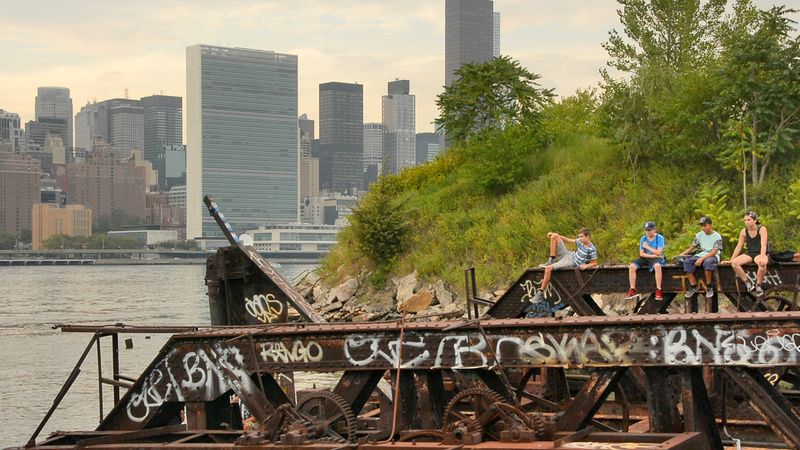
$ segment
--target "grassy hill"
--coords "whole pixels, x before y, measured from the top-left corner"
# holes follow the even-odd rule
[[[635,257],[643,221],[654,220],[667,239],[668,257],[679,253],[687,247],[698,228],[696,221],[702,215],[712,216],[716,228],[727,240],[724,255],[730,255],[742,224],[741,185],[735,171],[707,170],[703,164],[660,164],[658,155],[651,155],[632,169],[620,147],[602,138],[583,133],[563,132],[550,136],[519,127],[484,135],[457,145],[432,162],[381,179],[359,205],[338,244],[323,262],[323,275],[333,282],[367,271],[375,288],[384,285],[389,276],[402,275],[416,270],[420,279],[441,279],[459,286],[463,281],[463,269],[475,265],[482,288],[504,286],[526,268],[542,263],[547,257],[547,231],[570,235],[583,226],[590,228],[603,265],[626,264]],[[760,213],[778,249],[800,247],[800,188],[798,164],[784,168],[751,196],[751,207]]]

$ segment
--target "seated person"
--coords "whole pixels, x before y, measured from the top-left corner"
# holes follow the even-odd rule
[[[706,298],[712,298],[714,294],[713,281],[713,272],[716,270],[723,247],[722,239],[720,234],[713,230],[712,219],[704,215],[699,221],[702,230],[696,234],[690,247],[680,254],[689,258],[684,259],[683,265],[684,271],[688,276],[690,283],[690,287],[684,295],[688,298],[694,296],[697,292],[697,282],[694,274],[695,269],[702,266],[705,272],[705,277],[707,289],[705,294]],[[688,256],[694,252],[698,252],[690,256]]]
[[[753,293],[760,298],[764,293],[762,285],[764,281],[767,269],[767,265],[770,261],[769,253],[771,250],[766,227],[762,226],[758,216],[755,212],[750,211],[744,214],[744,228],[740,231],[739,239],[730,260],[721,262],[721,264],[731,264],[739,280],[745,283],[747,291]],[[748,278],[742,266],[755,261],[758,267],[755,284]],[[743,245],[746,252],[741,253]]]
[[[579,232],[576,239],[567,238],[554,232],[546,233],[550,241],[550,256],[544,266],[545,270],[540,289],[530,301],[535,304],[544,300],[544,293],[548,287],[551,279],[553,270],[560,270],[574,268],[582,270],[597,266],[597,251],[594,245],[590,240],[590,232],[588,228],[582,228]],[[565,243],[574,243],[577,247],[575,251],[569,251],[566,247]]]
[[[661,267],[667,263],[664,256],[665,246],[665,241],[664,236],[656,232],[656,223],[649,221],[644,224],[645,234],[640,238],[639,247],[639,256],[629,265],[629,279],[630,287],[625,300],[638,299],[639,295],[636,289],[637,270],[643,267],[648,267],[649,271],[655,273],[655,281],[656,285],[655,300],[660,301],[664,298],[661,289],[663,276]]]

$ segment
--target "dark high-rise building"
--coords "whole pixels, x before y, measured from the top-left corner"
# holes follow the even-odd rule
[[[416,164],[422,164],[432,159],[439,153],[441,135],[437,133],[418,133],[416,136]]]
[[[305,136],[309,141],[313,141],[315,138],[315,127],[314,120],[308,119],[307,114],[302,114],[298,119],[298,125],[300,130],[301,136]]]
[[[168,190],[167,183],[167,167],[163,164],[169,159],[161,154],[166,150],[182,144],[182,98],[174,96],[154,95],[140,99],[143,109],[144,159],[152,163],[154,169],[158,171],[159,188],[163,191]],[[185,170],[185,158],[184,160],[184,172]]]
[[[333,192],[352,193],[361,188],[363,177],[363,85],[337,82],[321,83],[319,88],[320,114],[320,144],[319,148],[320,158],[320,189]]]
[[[21,150],[23,142],[23,136],[20,118],[18,114],[0,109],[0,143],[10,143],[14,153],[19,153]]]
[[[66,125],[66,128],[61,136],[65,147],[69,149],[73,147],[73,107],[69,89],[62,87],[38,87],[35,102],[35,111],[36,121],[40,121],[43,119],[54,119],[63,120]]]
[[[143,108],[139,100],[123,99],[115,99],[106,101],[107,125],[107,141],[115,149],[119,151],[121,158],[126,159],[130,156],[131,150],[138,149],[143,150],[144,146],[143,117]]]
[[[35,121],[30,121],[26,123],[25,132],[26,141],[35,143],[38,147],[44,147],[48,136],[48,134],[55,134],[61,137],[63,142],[63,137],[67,132],[68,124],[64,119],[52,118],[40,118]]]
[[[455,78],[454,72],[464,64],[485,62],[492,59],[494,50],[494,25],[493,2],[489,0],[446,0],[445,5],[446,26],[445,33],[446,37],[445,48],[445,83],[448,87]]]

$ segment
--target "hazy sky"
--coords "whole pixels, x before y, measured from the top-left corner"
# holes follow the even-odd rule
[[[432,121],[436,116],[435,98],[444,83],[444,0],[324,0],[206,1],[141,0],[137,1],[37,0],[30,3],[0,0],[0,37],[0,108],[20,114],[23,122],[32,120],[37,86],[65,86],[71,89],[75,113],[89,101],[123,97],[126,88],[131,99],[158,93],[185,96],[185,47],[199,43],[270,50],[299,55],[299,112],[318,120],[318,83],[330,81],[358,82],[364,85],[364,122],[381,120],[381,97],[386,91],[386,83],[396,78],[409,79],[417,102],[417,131],[433,131]],[[495,10],[502,13],[502,53],[520,60],[529,70],[541,74],[543,84],[563,96],[597,83],[599,71],[607,57],[600,45],[610,29],[619,27],[615,0],[494,0]],[[800,0],[788,0],[776,2],[800,9]],[[762,8],[773,4],[773,0],[755,0]]]

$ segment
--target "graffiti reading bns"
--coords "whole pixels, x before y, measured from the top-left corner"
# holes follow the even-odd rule
[[[237,377],[247,377],[247,373],[242,368],[244,360],[241,351],[236,346],[222,347],[218,345],[208,353],[204,348],[178,354],[174,349],[151,369],[136,390],[131,393],[125,410],[130,420],[140,423],[155,413],[165,401],[186,401],[189,396],[199,397],[212,399],[231,388],[230,375],[225,373],[227,371]]]
[[[279,319],[284,310],[284,304],[272,294],[261,295],[257,294],[250,298],[245,298],[245,308],[248,314],[249,314],[257,320],[266,324],[272,323]]]
[[[535,294],[541,291],[541,281],[534,281],[529,279],[519,285],[524,293],[519,301],[527,304],[524,310],[528,317],[548,317],[559,310],[564,308],[566,305],[562,304],[562,300],[558,290],[554,289],[552,284],[547,287],[543,292],[545,300],[534,302]]]

